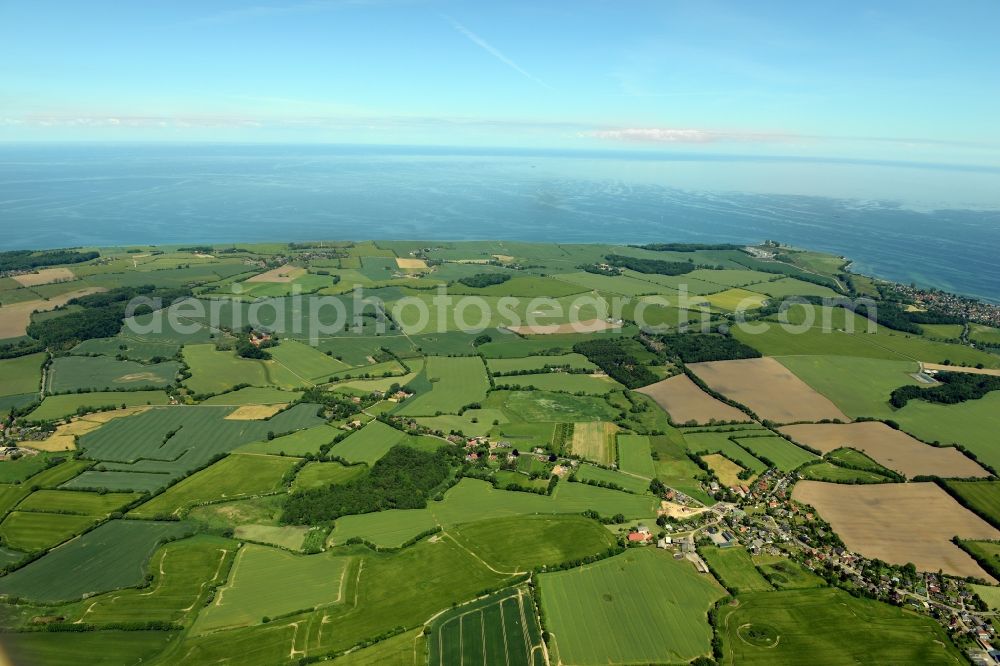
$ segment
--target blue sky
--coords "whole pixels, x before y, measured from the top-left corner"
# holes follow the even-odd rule
[[[1000,166],[1000,39],[1000,3],[990,0],[963,2],[738,2],[668,1],[462,2],[406,0],[89,1],[7,0],[0,5],[0,141],[173,141],[328,142],[599,149],[681,150],[708,153],[798,155]]]

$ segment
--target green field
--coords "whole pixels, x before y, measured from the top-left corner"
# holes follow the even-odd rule
[[[51,548],[86,530],[99,520],[97,516],[27,512],[18,510],[9,513],[0,525],[0,535],[4,544],[12,548],[26,552]]]
[[[239,358],[233,351],[218,351],[214,344],[188,344],[183,347],[183,357],[192,374],[183,384],[196,394],[215,394],[225,392],[240,384],[248,384],[254,386],[265,386],[269,384],[263,361]]]
[[[343,602],[349,572],[356,573],[351,570],[352,558],[327,554],[309,555],[295,555],[282,550],[248,543],[237,554],[227,581],[217,592],[213,601],[198,615],[193,631],[200,633],[220,629],[261,623],[265,617]]]
[[[116,666],[149,662],[178,640],[178,632],[156,631],[125,631],[69,632],[58,633],[40,632],[4,634],[3,651],[13,664],[43,664],[47,666],[78,666],[82,663],[91,666]]]
[[[625,473],[641,477],[645,479],[651,479],[657,475],[654,462],[652,458],[649,437],[642,435],[631,435],[619,434],[617,438],[618,466],[620,470]]]
[[[993,346],[1000,346],[1000,329],[979,324],[969,323],[969,337],[972,341]]]
[[[282,480],[298,461],[293,458],[252,454],[232,454],[203,470],[183,480],[130,512],[129,517],[140,518],[176,517],[182,516],[195,505],[216,501],[236,499],[249,496],[277,492],[283,489]]]
[[[712,579],[696,572],[690,561],[673,559],[670,553],[651,548],[629,549],[624,554],[576,569],[539,575],[539,583],[546,627],[551,636],[549,647],[563,663],[584,664],[686,662],[700,655],[709,655],[712,632],[707,620],[707,613],[713,602],[725,595],[724,590]]]
[[[146,341],[124,335],[114,337],[85,340],[71,350],[71,354],[82,355],[90,355],[94,354],[113,357],[120,355],[131,360],[147,362],[151,361],[155,358],[173,358],[181,346],[177,343],[169,341]]]
[[[26,417],[30,421],[44,421],[61,419],[77,413],[81,410],[92,411],[109,408],[131,407],[145,405],[165,405],[168,401],[167,395],[162,391],[130,391],[126,392],[96,392],[47,396],[42,403]]]
[[[135,493],[101,493],[45,489],[40,489],[33,493],[18,505],[18,511],[27,511],[50,512],[68,514],[105,516],[137,499],[139,495]]]
[[[782,298],[792,296],[815,296],[831,298],[838,296],[837,292],[825,286],[790,278],[780,278],[780,279],[762,283],[747,287],[748,290],[758,292],[776,298]]]
[[[705,296],[705,298],[713,307],[729,311],[747,311],[760,308],[767,299],[765,295],[744,289],[733,288],[729,289]]]
[[[323,382],[332,374],[349,367],[347,364],[323,353],[316,348],[295,340],[283,340],[279,345],[268,350],[272,357],[274,364],[281,365],[307,385],[314,382]]]
[[[919,324],[924,335],[932,339],[947,340],[959,340],[964,330],[964,325],[960,324]]]
[[[301,397],[302,393],[297,391],[288,391],[271,387],[246,387],[241,389],[212,396],[205,400],[200,404],[209,405],[241,405],[256,404],[265,405],[289,403],[295,402]]]
[[[287,435],[277,437],[272,440],[263,440],[247,444],[239,447],[238,451],[244,453],[260,453],[277,455],[284,454],[292,456],[303,456],[307,454],[318,454],[322,446],[333,442],[335,438],[345,432],[329,425],[324,424],[297,431]]]
[[[811,465],[806,465],[797,471],[803,478],[820,481],[827,481],[837,483],[882,483],[893,482],[890,478],[874,472],[862,470],[849,469],[826,461]]]
[[[879,464],[860,451],[850,448],[841,448],[828,452],[825,457],[829,460],[837,464],[841,464],[847,466],[860,468],[881,475],[886,475],[890,472],[886,468]]]
[[[986,541],[975,541],[963,540],[960,542],[962,548],[970,552],[977,560],[983,564],[983,567],[995,577],[1000,576],[1000,542]]]
[[[783,327],[776,322],[763,322],[764,330],[758,330],[759,321],[733,327],[733,336],[767,356],[830,355],[872,358],[902,361],[919,361],[939,363],[949,359],[952,363],[974,365],[981,362],[987,367],[1000,367],[1000,357],[970,347],[934,341],[921,336],[903,333],[880,326],[875,333],[869,333],[868,321],[841,308],[827,308],[809,305],[794,305],[788,311],[787,320],[794,328]]]
[[[49,453],[40,453],[36,455],[25,455],[13,460],[0,461],[0,483],[10,483],[23,481],[47,468],[53,455]]]
[[[372,465],[388,452],[393,446],[400,443],[406,438],[406,434],[377,420],[371,422],[333,447],[330,451],[330,455],[339,457],[352,463],[361,462]]]
[[[618,414],[606,401],[590,396],[578,396],[540,391],[494,391],[490,395],[485,407],[500,406],[511,420],[535,422],[577,422],[611,420]]]
[[[505,373],[523,371],[541,371],[546,367],[567,367],[571,369],[577,369],[596,370],[596,366],[581,354],[573,353],[560,355],[535,355],[518,358],[494,358],[488,359],[487,364],[492,373]]]
[[[444,415],[432,417],[417,417],[417,422],[427,427],[441,431],[446,434],[456,430],[467,436],[485,436],[493,427],[494,422],[501,424],[510,422],[507,416],[501,409],[468,409],[461,415]]]
[[[208,595],[210,586],[224,583],[237,550],[237,544],[231,540],[215,536],[202,534],[162,545],[151,558],[149,569],[154,577],[148,588],[118,590],[93,597],[81,608],[78,619],[93,623],[127,622],[139,617],[154,620],[190,624]]]
[[[980,515],[987,516],[990,522],[995,525],[1000,524],[1000,481],[963,481],[949,480],[945,482],[950,490],[962,498],[964,503]]]
[[[528,387],[543,391],[553,391],[571,393],[581,393],[589,395],[605,395],[611,391],[623,389],[622,385],[607,376],[593,376],[585,374],[573,374],[561,372],[548,372],[495,378],[498,384],[513,386]]]
[[[356,551],[363,560],[362,567],[352,567],[354,574],[347,577],[346,603],[327,607],[305,617],[310,621],[300,644],[309,646],[310,652],[317,654],[346,649],[366,638],[381,635],[397,627],[416,626],[455,603],[467,601],[483,590],[498,587],[505,577],[490,571],[470,554],[449,540],[433,543],[425,542],[393,554],[376,554],[363,548]],[[240,653],[242,664],[271,664],[287,660],[294,628],[290,628],[287,620],[261,627],[212,633],[190,639],[185,647],[190,650],[188,658],[197,663],[215,662]]]
[[[506,664],[510,666],[526,666],[543,663],[540,628],[537,623],[533,600],[528,590],[516,588],[505,590],[456,608],[435,619],[430,626],[428,665],[443,666],[453,664]]]
[[[397,510],[393,509],[366,514],[345,516],[336,520],[329,542],[334,545],[342,545],[351,538],[360,537],[382,548],[392,548],[399,547],[410,539],[432,529],[438,524],[432,512],[426,509]]]
[[[946,445],[956,443],[962,444],[976,455],[980,461],[1000,471],[1000,449],[996,445],[996,434],[1000,429],[1000,392],[994,391],[979,399],[952,405],[935,404],[920,400],[911,400],[893,415],[893,419],[898,422],[903,430],[924,441],[931,442],[937,441]]]
[[[650,483],[647,479],[634,476],[617,471],[598,467],[594,465],[584,463],[579,465],[575,473],[578,479],[582,481],[594,481],[614,484],[629,492],[636,493],[642,493],[647,491]]]
[[[428,357],[424,371],[431,388],[427,391],[421,392],[404,402],[397,414],[409,416],[433,416],[438,413],[457,413],[462,407],[474,402],[484,401],[489,385],[486,369],[479,357]]]
[[[122,391],[140,388],[148,389],[161,388],[174,384],[180,367],[177,361],[169,361],[152,364],[142,364],[134,361],[120,360],[111,357],[65,356],[54,359],[47,375],[47,390],[56,393],[74,392],[79,390],[90,391]]]
[[[609,530],[595,521],[579,516],[549,516],[538,515],[501,518],[464,524],[448,528],[447,533],[494,568],[505,571],[528,571],[536,567],[556,565],[603,553],[615,546],[615,540]]]
[[[912,361],[842,356],[783,356],[776,359],[814,389],[829,399],[847,415],[853,418],[862,417],[891,418],[894,411],[888,402],[891,391],[905,385],[922,385],[911,374],[917,372],[918,364]]]
[[[43,557],[0,579],[0,594],[17,596],[41,602],[69,601],[85,595],[136,585],[143,581],[147,563],[160,542],[165,539],[183,535],[189,531],[189,525],[177,522],[164,522],[113,520],[50,552]]]
[[[15,358],[0,360],[0,396],[9,396],[34,393],[39,392],[41,381],[41,368],[47,357],[46,353],[38,353]]]
[[[702,489],[698,479],[706,475],[687,455],[687,449],[682,436],[676,429],[670,428],[665,435],[651,436],[649,439],[652,451],[653,461],[656,477],[667,486],[684,493],[705,504],[714,504],[714,500]]]
[[[762,554],[751,557],[759,570],[777,589],[809,589],[827,586],[827,582],[797,562],[789,558],[778,555]]]
[[[426,509],[393,510],[340,517],[330,538],[332,543],[341,544],[353,537],[361,537],[383,547],[399,546],[407,540],[438,525],[443,526],[446,530],[455,525],[480,521],[535,514],[578,514],[591,509],[606,517],[621,513],[630,519],[643,518],[649,519],[655,516],[654,498],[649,494],[641,496],[579,483],[560,482],[551,496],[497,489],[487,482],[466,478],[447,491],[443,500],[429,502]]]
[[[730,437],[741,436],[742,432],[736,431],[734,432],[708,432],[686,433],[684,439],[691,451],[700,454],[720,453],[744,467],[759,474],[767,469],[767,465],[756,458],[750,453],[731,440]],[[757,434],[751,431],[750,435]]]
[[[739,607],[725,606],[719,611],[719,624],[723,639],[724,664],[758,664],[799,663],[804,655],[808,655],[809,663],[826,665],[868,663],[914,664],[961,664],[964,660],[936,621],[880,602],[856,598],[840,590],[827,588],[814,590],[767,592],[741,595]]]
[[[774,589],[771,585],[757,570],[755,565],[747,551],[741,547],[720,548],[713,546],[708,546],[700,549],[699,553],[709,565],[713,573],[718,576],[721,582],[733,593],[768,591]]]
[[[113,420],[97,430],[80,437],[78,443],[86,458],[99,461],[92,470],[86,471],[67,485],[74,488],[91,488],[157,490],[192,471],[208,465],[216,457],[251,442],[264,440],[270,431],[278,435],[323,424],[316,414],[316,406],[302,402],[266,420],[242,420],[225,418],[236,408],[208,406],[176,406],[152,409],[130,417]]]
[[[345,466],[336,462],[321,463],[317,462],[307,463],[297,474],[292,485],[292,491],[302,490],[336,484],[345,483],[362,475],[368,470],[367,466],[363,464],[359,465]]]
[[[752,453],[756,457],[770,460],[780,471],[787,472],[795,469],[806,463],[817,459],[816,455],[798,446],[779,436],[755,436],[735,439],[738,445]]]

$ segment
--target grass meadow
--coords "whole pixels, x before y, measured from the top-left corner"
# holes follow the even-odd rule
[[[940,626],[932,619],[882,603],[852,596],[835,588],[756,593],[740,595],[740,606],[724,606],[719,612],[719,624],[723,639],[723,664],[768,664],[797,662],[805,655],[811,655],[810,660],[825,664],[888,663],[961,664],[963,660]]]
[[[551,635],[550,648],[562,663],[581,664],[685,662],[711,651],[712,630],[707,621],[707,612],[714,602],[725,595],[725,591],[711,578],[698,573],[689,561],[673,559],[671,554],[652,548],[629,549],[618,556],[576,569],[539,575],[539,583],[546,627]]]

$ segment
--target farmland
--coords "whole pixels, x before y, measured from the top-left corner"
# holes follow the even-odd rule
[[[218,591],[214,599],[196,621],[193,631],[204,632],[221,628],[260,623],[263,618],[340,602],[343,598],[346,581],[352,562],[351,558],[326,555],[295,555],[282,550],[247,543],[237,553],[227,581]]]
[[[541,633],[536,621],[532,598],[527,590],[511,588],[457,608],[441,616],[430,626],[429,664],[440,666],[457,663],[499,663],[527,665],[540,663],[542,658]]]
[[[750,420],[748,416],[740,410],[725,403],[704,392],[686,375],[678,375],[637,390],[651,397],[670,415],[673,422],[679,424],[706,424],[718,422],[746,422]]]
[[[713,572],[728,589],[735,593],[768,591],[774,589],[771,585],[757,570],[753,561],[745,549],[737,547],[721,548],[710,546],[700,550],[699,554],[705,559]]]
[[[258,244],[236,241],[221,246],[98,248],[94,261],[42,269],[71,272],[74,281],[22,286],[14,277],[0,278],[0,329],[33,322],[30,335],[0,348],[0,636],[14,663],[290,664],[330,660],[336,663],[581,665],[663,663],[954,663],[994,618],[970,601],[972,592],[996,604],[995,586],[975,587],[963,577],[1000,580],[997,484],[1000,392],[961,394],[953,405],[916,397],[897,409],[889,398],[900,387],[935,386],[929,375],[962,365],[1000,369],[991,328],[904,302],[887,302],[893,285],[847,272],[847,258],[788,248],[661,243],[642,246],[507,241],[308,241]],[[185,300],[121,323],[95,299],[51,310],[77,289],[105,289],[115,298],[122,286],[174,290]],[[859,288],[886,305],[889,321],[911,332],[876,326],[841,307],[794,304],[779,327],[785,296],[830,297],[838,285],[850,300]],[[488,305],[480,330],[461,330],[457,315],[478,319],[466,296]],[[651,325],[707,324],[660,334]],[[431,307],[428,322],[420,322],[415,302]],[[970,617],[949,626],[953,607]]]
[[[824,453],[843,447],[855,448],[886,467],[897,471],[909,477],[921,475],[935,475],[943,477],[987,477],[989,473],[953,447],[938,448],[930,446],[880,422],[860,422],[849,424],[804,424],[783,427],[780,431],[796,441]]]
[[[479,402],[485,399],[489,385],[484,364],[480,358],[446,357],[430,357],[427,361],[424,372],[431,388],[429,392],[419,393],[404,404],[398,413],[409,416],[432,416],[438,413],[457,413],[460,408],[473,402]]]
[[[615,541],[608,530],[592,521],[578,516],[566,515],[512,517],[468,523],[448,528],[447,533],[496,569],[507,571],[527,571],[537,567],[557,565],[604,553],[615,546]]]
[[[711,631],[706,615],[713,602],[724,595],[724,591],[710,579],[700,576],[689,562],[674,560],[669,554],[650,549],[638,549],[579,569],[540,575],[539,582],[546,625],[553,637],[550,647],[564,663],[583,664],[685,661],[710,652]]]
[[[1000,481],[946,481],[948,488],[962,499],[966,505],[981,516],[986,516],[991,523],[995,525],[1000,524]]]
[[[816,459],[816,455],[794,445],[783,438],[775,436],[755,436],[735,439],[736,443],[759,459],[768,460],[781,471],[788,472]]]
[[[42,602],[52,602],[76,599],[86,594],[106,591],[138,584],[142,581],[147,563],[158,545],[164,539],[185,534],[189,528],[183,522],[111,521],[56,549],[26,566],[0,579],[0,594],[14,595]]]
[[[279,491],[282,487],[282,480],[285,474],[291,471],[297,461],[291,458],[250,454],[233,454],[176,484],[163,493],[130,512],[131,517],[146,518],[183,516],[194,505],[215,501],[237,499],[244,496],[265,494]]]
[[[956,535],[964,539],[1000,539],[1000,532],[960,505],[936,485],[928,483],[890,484],[851,486],[805,481],[795,485],[792,498],[816,508],[820,515],[832,525],[848,547],[867,556],[901,564],[912,561],[920,570],[933,571],[941,569],[953,575],[993,580],[976,562],[950,540]],[[922,516],[918,522],[909,519],[916,515]]]
[[[65,356],[53,360],[47,379],[47,390],[57,393],[73,392],[78,390],[97,391],[129,390],[136,388],[162,388],[174,383],[180,366],[177,362],[171,361],[146,365],[131,361],[102,357],[74,356]]]
[[[874,601],[856,598],[836,589],[756,593],[741,595],[739,607],[723,606],[719,621],[723,635],[723,664],[759,664],[792,663],[808,652],[811,662],[831,665],[863,662],[886,663],[961,664],[962,658],[949,642],[940,626],[930,619]]]
[[[600,421],[593,422],[581,422],[574,424],[572,440],[570,446],[570,450],[573,454],[598,463],[608,465],[614,462],[617,426],[611,423]]]
[[[652,460],[649,440],[648,436],[632,435],[619,435],[617,439],[618,459],[619,469],[625,473],[638,476],[646,479],[650,479],[657,475],[653,460]]]
[[[760,358],[690,364],[691,370],[712,389],[739,403],[748,407],[762,418],[781,423],[808,421],[819,421],[825,419],[846,421],[850,420],[832,402],[813,390],[774,359]]]
[[[47,396],[40,405],[26,417],[31,420],[44,421],[61,419],[81,411],[101,410],[110,408],[131,407],[145,405],[165,405],[168,400],[166,394],[161,391],[131,391],[129,392],[96,392]]]
[[[373,464],[394,446],[405,438],[406,434],[379,421],[373,421],[338,444],[331,449],[331,454],[353,463],[363,462],[369,465]]]

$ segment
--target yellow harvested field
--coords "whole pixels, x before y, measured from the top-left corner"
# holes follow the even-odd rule
[[[615,437],[619,429],[617,425],[607,422],[579,422],[574,424],[573,436],[570,448],[572,453],[586,459],[606,465],[612,464],[615,460]]]
[[[511,263],[516,259],[510,255],[498,254],[494,254],[493,257],[499,261],[503,263]]]
[[[270,418],[288,406],[286,402],[285,404],[257,405],[244,405],[239,407],[225,417],[228,420],[262,420]]]
[[[848,422],[849,418],[828,399],[814,390],[774,358],[760,358],[705,362],[688,364],[688,368],[713,390],[749,408],[761,418],[780,423],[814,422],[826,419]]]
[[[259,274],[247,279],[246,282],[251,283],[287,283],[307,273],[307,269],[299,267],[286,265]]]
[[[592,319],[590,320],[584,320],[574,323],[526,326],[515,326],[507,327],[507,329],[519,334],[527,335],[565,334],[570,333],[587,333],[611,329],[621,328],[622,324],[609,322],[599,319]]]
[[[14,276],[13,279],[23,286],[28,287],[38,286],[57,282],[70,281],[76,279],[75,274],[68,268],[49,268],[39,270],[33,273]]]
[[[742,485],[748,485],[752,482],[753,477],[745,480],[739,479],[738,475],[744,471],[742,467],[720,454],[709,454],[700,457],[712,470],[718,478],[721,484],[727,487]]]
[[[700,388],[686,375],[681,374],[636,390],[650,397],[669,414],[674,423],[702,425],[714,422],[750,422],[752,419],[742,411],[723,402],[706,393]]]
[[[52,310],[66,304],[72,299],[95,293],[107,291],[103,288],[93,287],[73,291],[45,300],[38,300],[0,306],[0,339],[19,337],[25,335],[27,327],[30,323],[32,313]]]
[[[825,453],[843,447],[857,449],[884,466],[901,473],[910,478],[920,475],[934,475],[947,478],[988,477],[989,473],[972,460],[953,447],[935,447],[922,442],[881,422],[872,421],[846,424],[802,424],[783,427],[779,430],[797,442]]]
[[[851,485],[801,480],[794,488],[791,499],[813,506],[822,518],[828,522],[849,549],[870,558],[877,558],[900,566],[911,561],[920,571],[939,571],[961,577],[970,576],[996,582],[970,555],[951,542],[952,537],[976,540],[1000,540],[1000,532],[971,512],[965,509],[934,483]]]
[[[84,435],[97,429],[113,419],[141,412],[151,408],[145,404],[143,406],[133,407],[89,414],[65,424],[59,425],[49,437],[43,440],[22,441],[18,445],[42,451],[64,451],[76,449],[75,437]]]
[[[396,261],[397,267],[401,269],[427,269],[427,265],[425,260],[412,258],[397,258]]]
[[[978,368],[920,362],[922,371],[938,371],[989,375],[1000,376],[1000,369],[992,368]]]

